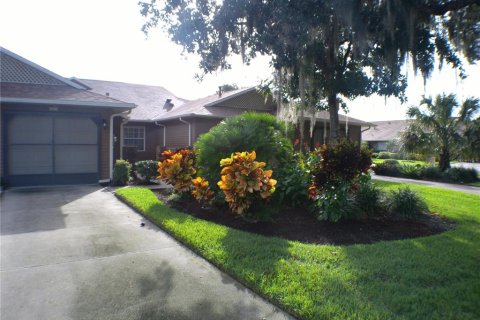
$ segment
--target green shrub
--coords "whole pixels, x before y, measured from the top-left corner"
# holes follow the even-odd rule
[[[381,175],[397,177],[401,175],[400,168],[400,166],[395,164],[381,163],[373,165],[372,169],[377,175]]]
[[[389,165],[400,165],[399,161],[395,159],[388,159],[386,160],[382,163]]]
[[[317,219],[333,222],[337,222],[341,220],[349,219],[357,217],[359,212],[356,207],[354,198],[350,190],[351,186],[349,182],[345,181],[338,182],[336,187],[323,190],[316,202],[318,210],[316,210]]]
[[[357,189],[354,196],[355,202],[355,206],[361,214],[372,217],[382,215],[386,212],[383,204],[383,200],[384,196],[383,192],[375,186],[368,175],[365,175],[360,178],[358,186],[358,191]]]
[[[118,186],[122,186],[127,184],[130,179],[130,175],[132,167],[132,165],[126,160],[116,160],[113,170],[113,185]]]
[[[379,152],[377,158],[380,159],[397,159],[397,153],[389,152],[383,151],[385,152]]]
[[[475,169],[471,168],[454,167],[447,170],[444,174],[447,180],[454,182],[461,183],[469,183],[479,181],[478,173]]]
[[[285,203],[292,207],[306,207],[310,202],[308,198],[308,188],[311,182],[309,172],[305,166],[299,154],[297,154],[292,162],[285,165],[280,173],[275,176],[277,181],[276,190],[272,203]]]
[[[142,182],[144,183],[148,183],[152,180],[156,178],[158,174],[157,169],[158,171],[158,162],[153,160],[143,160],[145,161],[140,161],[136,162],[134,166],[135,170],[135,174],[138,179]]]
[[[423,174],[422,167],[417,165],[404,164],[400,166],[399,167],[401,175],[402,176],[412,179],[421,179]]]
[[[200,136],[195,145],[198,152],[197,161],[200,176],[204,177],[210,184],[214,191],[218,191],[217,183],[220,179],[220,160],[229,157],[235,152],[243,150],[255,151],[257,156],[257,160],[263,162],[267,162],[267,169],[273,169],[277,175],[282,175],[282,171],[285,165],[291,161],[293,153],[293,147],[289,135],[286,135],[287,131],[285,124],[277,120],[273,115],[262,113],[247,112],[240,115],[226,119],[206,133]]]
[[[391,191],[387,198],[387,203],[388,209],[390,214],[403,218],[409,219],[413,219],[424,213],[428,212],[428,207],[424,200],[415,192],[408,187],[404,188],[400,188],[396,191]]]
[[[437,166],[424,166],[422,167],[421,168],[421,176],[426,179],[435,180],[443,180],[441,179],[445,176]]]
[[[374,159],[378,158],[378,156],[379,154],[375,152],[372,153],[372,158]]]

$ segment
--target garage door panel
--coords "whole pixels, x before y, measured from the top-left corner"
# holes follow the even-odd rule
[[[55,173],[59,174],[70,173],[96,173],[98,169],[97,161],[98,157],[98,149],[96,145],[89,145],[85,146],[81,145],[75,145],[57,146],[55,148]]]
[[[53,173],[52,145],[15,145],[10,147],[8,154],[9,172],[10,175],[24,175],[45,174],[49,174]]]
[[[54,129],[55,143],[58,144],[97,144],[98,137],[97,136],[97,127],[94,121],[89,118],[84,118],[60,117],[55,119]]]
[[[41,114],[32,115],[22,114],[13,114],[8,117],[7,130],[7,181],[10,186],[91,183],[98,181],[99,159],[99,131],[96,121],[89,117],[75,116],[64,114],[51,114],[47,115]]]
[[[52,138],[53,118],[49,117],[35,116],[20,115],[18,116],[13,116],[9,123],[8,130],[8,144],[48,144],[52,143]]]

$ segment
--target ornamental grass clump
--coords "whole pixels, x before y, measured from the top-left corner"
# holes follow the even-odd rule
[[[191,193],[197,201],[198,202],[202,204],[209,205],[211,204],[214,196],[214,192],[210,189],[208,181],[201,177],[198,177],[192,180],[193,191],[192,189]]]
[[[256,157],[256,151],[250,152],[237,152],[229,158],[222,159],[219,166],[223,167],[221,171],[221,181],[218,182],[218,186],[223,192],[225,196],[225,200],[229,205],[230,209],[237,215],[246,216],[248,209],[256,202],[267,202],[275,190],[276,180],[272,179],[272,170],[262,170],[266,166],[265,162],[261,162],[255,161]]]
[[[192,185],[192,180],[196,174],[195,163],[195,151],[188,149],[181,149],[176,152],[169,150],[163,151],[162,156],[163,161],[158,162],[158,172],[159,174],[158,179],[163,180],[173,186],[176,193],[185,193],[190,192]]]

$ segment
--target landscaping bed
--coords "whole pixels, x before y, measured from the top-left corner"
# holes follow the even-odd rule
[[[345,245],[374,243],[380,241],[405,239],[426,236],[440,233],[452,228],[454,224],[434,214],[425,214],[414,220],[408,220],[380,218],[342,221],[335,223],[319,220],[311,213],[306,210],[297,208],[284,208],[273,222],[263,222],[251,223],[229,212],[227,206],[222,210],[202,206],[193,199],[182,199],[169,200],[169,192],[165,190],[157,190],[156,195],[162,202],[172,208],[198,218],[240,230],[267,236],[273,236],[306,243]]]

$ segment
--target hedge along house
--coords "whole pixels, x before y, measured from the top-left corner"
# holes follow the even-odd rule
[[[112,164],[114,159],[112,146],[113,138],[112,132],[118,129],[121,117],[127,117],[131,110],[136,105],[92,92],[75,82],[62,77],[1,47],[0,49],[0,60],[1,64],[0,75],[0,109],[1,137],[0,171],[3,185],[16,186],[53,185],[107,182],[111,179]]]

